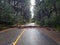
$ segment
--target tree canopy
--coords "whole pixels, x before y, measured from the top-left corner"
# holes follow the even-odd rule
[[[0,25],[6,25],[4,26],[10,25],[21,24],[19,25],[28,23],[31,17],[31,16],[30,12],[31,14],[30,9],[29,5],[30,6],[29,0],[0,0]]]
[[[60,27],[60,0],[42,0],[41,2],[40,0],[36,1],[36,5],[35,5],[35,16],[34,16],[34,19],[37,24],[39,24],[39,25],[45,25],[45,26],[54,27],[56,28]],[[37,3],[38,2],[38,3]]]

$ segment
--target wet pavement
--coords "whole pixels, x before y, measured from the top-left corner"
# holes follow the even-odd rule
[[[22,32],[22,30],[17,28],[12,28],[10,29],[6,29],[7,31],[0,32],[0,45],[12,45],[12,44],[20,33]]]
[[[18,35],[20,38],[18,40],[15,45],[60,45],[54,41],[53,39],[50,38],[51,38],[44,34],[39,27],[39,29],[35,27],[35,28],[24,28],[24,29],[19,29],[19,28],[11,28],[11,29],[5,29],[9,31],[5,31],[5,32],[0,32],[0,45],[12,45],[14,41],[15,42],[16,39],[17,39]],[[30,25],[31,26],[31,25],[34,26],[35,25],[33,22],[32,24],[28,24],[28,27]],[[26,30],[23,32],[23,30]],[[21,33],[23,32],[23,35]],[[20,34],[21,34],[21,35]],[[19,35],[20,35],[20,36]]]
[[[21,40],[20,38],[16,45],[60,45],[58,44],[53,40],[41,32],[39,29],[35,28],[28,28],[24,29],[26,30],[21,38]]]

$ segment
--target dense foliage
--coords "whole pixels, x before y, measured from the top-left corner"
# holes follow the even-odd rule
[[[56,28],[60,30],[59,27],[60,29],[60,0],[43,0],[41,1],[39,0],[37,4],[36,2],[35,10],[35,14],[34,19],[37,24],[47,26]]]
[[[0,24],[6,24],[6,25],[10,24],[14,24],[15,23],[14,20],[15,16],[14,12],[15,12],[13,8],[10,6],[12,5],[10,5],[4,0],[0,0]],[[13,11],[12,12],[12,10],[13,10]]]
[[[10,25],[11,26],[12,25],[19,24],[22,25],[20,24],[25,24],[29,22],[31,16],[30,15],[30,10],[29,6],[30,4],[28,0],[0,0],[0,27],[4,27],[3,26],[5,27]]]

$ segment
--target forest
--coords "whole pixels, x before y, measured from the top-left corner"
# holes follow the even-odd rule
[[[54,28],[57,30],[55,31],[60,31],[60,0],[42,0],[38,1],[36,0],[36,3],[34,12],[35,14],[33,20],[34,21],[38,24],[42,26],[44,26]]]
[[[31,16],[30,15],[30,10],[29,6],[30,4],[28,0],[0,0],[0,28],[1,30],[4,26],[4,28],[7,27],[14,25],[20,25],[28,23]]]
[[[3,28],[8,27],[14,25],[20,25],[28,23],[31,21],[31,17],[30,6],[30,0],[0,0],[0,28],[5,27]],[[57,30],[55,31],[60,31],[60,0],[37,0],[39,1],[35,0],[36,2],[35,1],[36,4],[34,8],[34,16],[32,20],[34,22],[39,25],[49,27],[54,28]]]

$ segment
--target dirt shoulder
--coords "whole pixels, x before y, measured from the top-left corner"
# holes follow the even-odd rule
[[[46,28],[40,28],[42,32],[51,38],[59,44],[60,44],[60,33],[58,32],[56,32],[52,30],[50,30]]]

